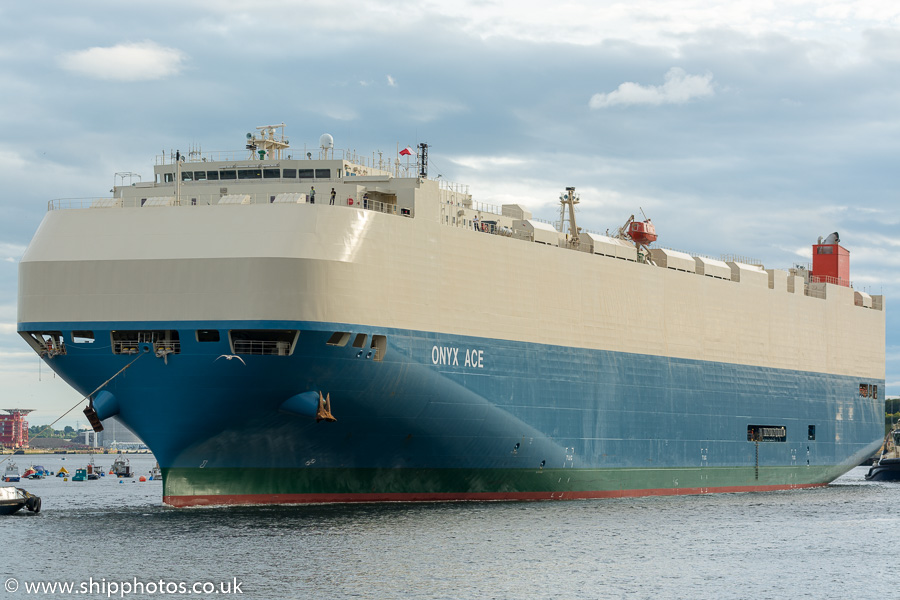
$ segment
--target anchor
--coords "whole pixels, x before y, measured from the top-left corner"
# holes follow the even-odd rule
[[[94,431],[95,432],[101,432],[104,428],[93,405],[93,399],[91,398],[88,406],[83,411]]]
[[[336,419],[331,412],[330,393],[323,399],[321,391],[319,393],[319,399],[318,408],[316,414],[316,422],[324,421],[335,422]]]

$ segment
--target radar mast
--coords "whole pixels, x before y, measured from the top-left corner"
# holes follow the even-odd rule
[[[580,197],[575,193],[575,187],[567,187],[565,192],[560,195],[560,230],[565,226],[566,218],[567,206],[569,215],[568,222],[568,229],[569,243],[572,245],[577,245],[579,241],[579,228],[577,227],[574,206],[580,203]]]

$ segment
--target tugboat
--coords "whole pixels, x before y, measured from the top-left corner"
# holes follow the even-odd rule
[[[3,478],[3,482],[19,482],[21,478],[19,470],[17,466],[14,462],[10,462],[7,466]]]
[[[24,508],[31,512],[36,514],[40,512],[41,506],[41,499],[23,489],[10,486],[0,487],[0,515],[10,515],[15,513]]]
[[[161,470],[158,463],[156,463],[150,472],[150,480],[161,480],[162,478]]]
[[[900,449],[900,423],[894,425],[886,437],[883,447],[882,453],[877,461],[871,466],[869,471],[865,476],[865,480],[876,481],[900,481]]]

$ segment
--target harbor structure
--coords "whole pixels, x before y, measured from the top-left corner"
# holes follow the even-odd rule
[[[13,409],[4,409],[7,414],[0,414],[0,446],[16,449],[27,448],[29,443],[29,439],[28,422],[24,419],[34,409],[23,409],[15,408]]]

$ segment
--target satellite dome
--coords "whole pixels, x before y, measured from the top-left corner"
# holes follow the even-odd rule
[[[324,150],[329,150],[333,148],[334,144],[333,137],[329,134],[326,133],[321,136],[319,141],[320,143],[320,147]]]

